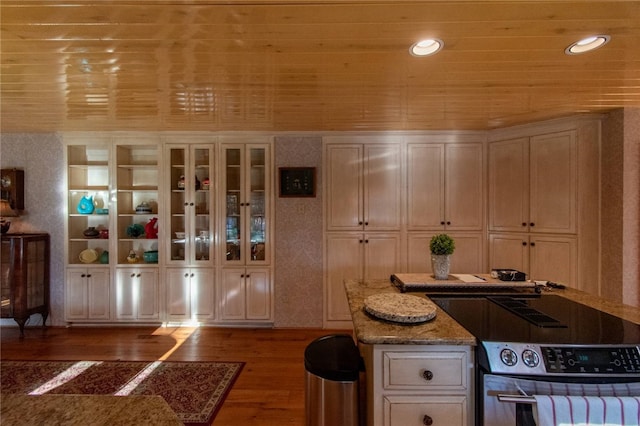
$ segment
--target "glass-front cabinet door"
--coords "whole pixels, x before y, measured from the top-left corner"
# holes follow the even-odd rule
[[[214,144],[204,145],[167,145],[167,157],[169,162],[170,180],[167,184],[169,191],[169,259],[169,263],[207,266],[212,264],[214,243],[213,220],[215,187],[214,182]]]
[[[268,231],[271,220],[268,207],[271,196],[270,192],[269,157],[270,153],[268,145],[261,144],[253,145],[237,145],[227,144],[222,147],[224,166],[222,178],[226,204],[224,209],[226,246],[223,261],[227,264],[238,264],[247,265],[268,263]]]

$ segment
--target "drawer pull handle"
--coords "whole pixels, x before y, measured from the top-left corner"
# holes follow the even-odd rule
[[[425,380],[429,381],[433,379],[433,373],[429,370],[423,370],[422,372],[422,376]]]
[[[424,415],[423,419],[423,423],[425,426],[429,426],[433,424],[433,420],[430,416],[426,415]]]

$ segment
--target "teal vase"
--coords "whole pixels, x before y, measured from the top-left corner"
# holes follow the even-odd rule
[[[94,209],[93,196],[83,196],[78,204],[77,209],[77,211],[81,214],[89,214],[93,213]]]

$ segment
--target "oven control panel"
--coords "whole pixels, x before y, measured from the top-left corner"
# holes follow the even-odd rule
[[[543,346],[534,344],[494,342],[481,342],[484,354],[484,367],[493,373],[521,375],[567,375],[578,374],[592,376],[635,376],[640,377],[640,346],[588,346],[566,345]]]
[[[640,374],[640,353],[638,347],[564,347],[542,346],[541,349],[543,358],[547,372],[551,373],[574,374],[613,374],[617,375],[622,374]]]

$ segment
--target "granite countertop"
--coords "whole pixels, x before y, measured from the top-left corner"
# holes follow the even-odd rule
[[[363,309],[365,298],[371,295],[383,293],[401,293],[387,280],[372,280],[364,282],[357,280],[349,280],[345,282],[345,287],[353,321],[355,334],[359,342],[367,344],[416,344],[439,345],[475,345],[476,341],[474,337],[447,314],[438,307],[435,318],[426,322],[415,324],[405,324],[376,319],[367,314]],[[421,293],[411,293],[416,296]]]
[[[56,424],[73,426],[96,425],[138,425],[149,424],[161,426],[182,426],[183,424],[161,396],[122,396],[100,395],[46,395],[2,394],[0,398],[1,409],[0,419],[3,426],[11,426]]]
[[[566,289],[556,290],[550,290],[551,294],[556,294],[574,301],[624,319],[637,324],[640,324],[640,308],[634,307],[611,301],[595,296],[588,294],[584,292],[567,287]]]
[[[476,345],[476,339],[438,306],[435,318],[426,322],[415,324],[405,324],[392,322],[375,318],[365,312],[364,307],[364,300],[369,296],[382,293],[400,293],[398,289],[387,280],[346,280],[345,288],[351,312],[356,337],[359,342],[366,344],[400,344],[441,345]],[[640,324],[640,309],[613,302],[570,288],[549,290],[548,293],[553,293],[622,318],[632,322]],[[417,292],[409,294],[426,298],[423,293]]]

